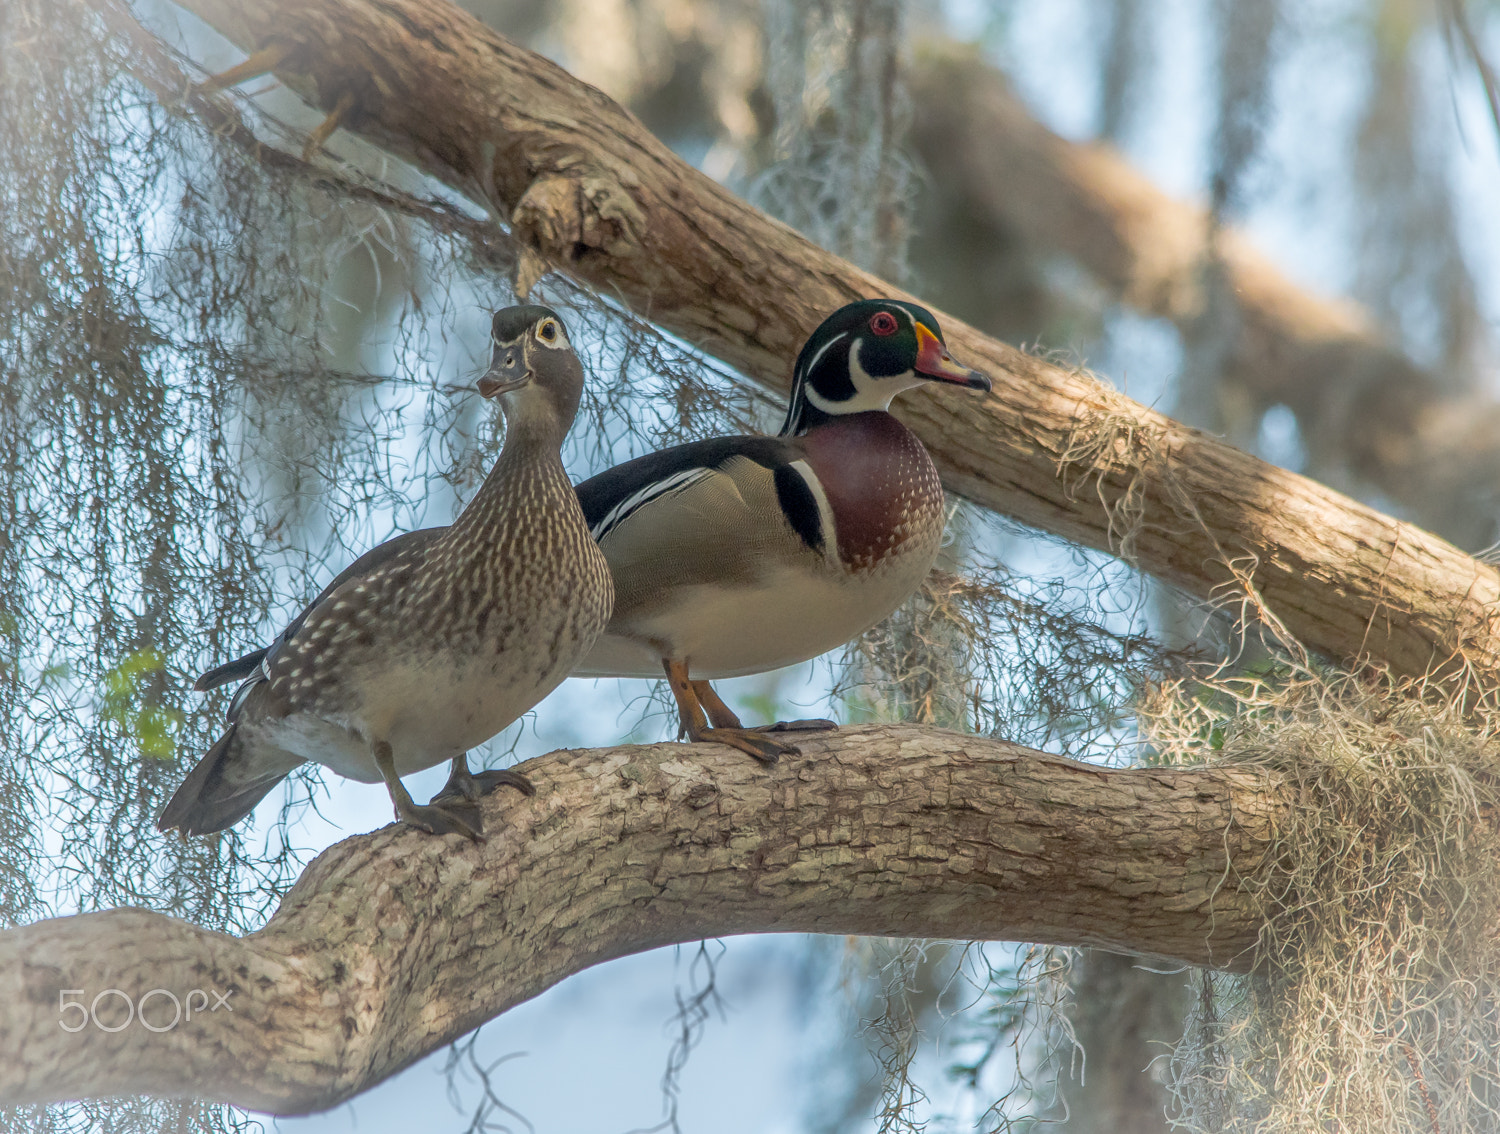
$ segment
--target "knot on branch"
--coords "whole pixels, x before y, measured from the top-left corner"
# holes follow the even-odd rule
[[[593,163],[579,160],[534,178],[511,212],[512,230],[521,241],[555,263],[578,264],[593,252],[612,257],[633,257],[641,248],[646,225],[644,213],[617,178]]]

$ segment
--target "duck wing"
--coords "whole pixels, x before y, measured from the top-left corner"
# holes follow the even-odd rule
[[[423,552],[447,531],[447,527],[434,527],[401,534],[364,553],[337,575],[287,626],[269,645],[211,669],[200,676],[194,684],[195,691],[204,692],[236,680],[245,681],[264,669],[277,651],[300,630],[313,610],[342,585],[352,579],[371,573],[398,556]],[[236,694],[235,703],[239,703],[248,689],[243,689]]]

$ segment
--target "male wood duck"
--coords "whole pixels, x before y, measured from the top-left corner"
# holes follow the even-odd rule
[[[761,672],[806,660],[839,646],[890,615],[920,584],[935,559],[944,525],[944,495],[937,471],[919,439],[886,411],[894,395],[929,380],[989,391],[989,378],[952,360],[934,315],[913,303],[867,299],[838,309],[814,331],[797,358],[788,415],[777,437],[729,436],[685,444],[621,464],[581,484],[577,491],[590,527],[609,562],[616,584],[616,606],[607,630],[574,672],[576,676],[651,677],[665,671],[679,711],[680,733],[695,741],[722,741],[768,764],[797,748],[766,733],[836,727],[820,719],[746,729],[710,686],[709,680]]]
[[[200,834],[222,830],[243,818],[293,767],[312,760],[360,782],[385,782],[399,819],[428,832],[483,836],[477,798],[502,783],[532,795],[532,785],[515,771],[469,772],[465,751],[503,730],[557,686],[586,654],[608,621],[614,593],[607,563],[591,535],[558,453],[580,402],[584,372],[557,315],[543,306],[502,309],[492,320],[492,363],[477,385],[482,396],[498,400],[507,423],[503,448],[486,481],[453,525],[410,532],[378,546],[345,569],[269,646],[204,674],[194,687],[203,690],[244,678],[227,714],[228,729],[189,775],[157,820],[160,829]],[[447,760],[453,763],[447,787],[427,806],[415,805],[399,777]]]

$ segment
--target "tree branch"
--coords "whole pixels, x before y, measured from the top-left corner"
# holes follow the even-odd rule
[[[486,800],[487,844],[430,836],[395,826],[340,842],[314,860],[264,929],[239,940],[148,911],[127,909],[46,921],[0,934],[0,1104],[127,1093],[197,1094],[279,1114],[332,1107],[575,972],[598,962],[664,944],[746,932],[881,934],[1099,945],[1199,964],[1246,968],[1260,925],[1254,900],[1239,881],[1259,871],[1280,802],[1271,783],[1245,773],[1198,769],[1103,770],[997,741],[907,726],[855,728],[801,741],[805,755],[768,772],[724,747],[666,744],[552,753],[525,766],[540,792],[530,801],[505,793]],[[125,998],[106,994],[92,1018],[58,1006],[61,989],[87,1008],[107,988],[138,1002],[151,990],[229,994],[227,1005],[172,1026],[172,1001],[159,993],[118,1033],[102,1030],[125,1021]]]
[[[827,311],[858,296],[902,293],[808,242],[682,162],[618,105],[541,57],[521,49],[444,0],[181,0],[247,51],[277,41],[294,47],[276,74],[310,103],[329,111],[353,91],[345,125],[510,218],[516,236],[549,261],[765,383],[784,390],[794,352]],[[926,442],[950,487],[977,502],[1082,544],[1127,554],[1143,569],[1204,599],[1235,602],[1247,584],[1299,640],[1332,656],[1381,658],[1399,674],[1420,675],[1435,666],[1492,670],[1500,656],[1496,619],[1500,574],[1436,538],[1154,413],[1083,375],[1024,354],[945,315],[942,320],[956,353],[996,377],[996,393],[986,401],[929,390],[903,398],[897,411]]]
[[[1011,90],[1003,75],[969,49],[933,40],[919,53],[911,76],[916,117],[912,136],[934,181],[959,215],[1007,234],[1046,253],[1063,253],[1085,269],[1117,300],[1148,314],[1165,317],[1189,334],[1205,309],[1205,267],[1218,255],[1237,317],[1224,372],[1263,408],[1280,402],[1295,411],[1316,467],[1349,470],[1438,530],[1471,540],[1488,541],[1493,527],[1493,485],[1500,481],[1500,406],[1491,398],[1448,394],[1437,380],[1388,343],[1360,306],[1311,294],[1291,281],[1242,234],[1223,229],[1212,246],[1208,210],[1170,198],[1107,146],[1068,142],[1037,121]]]

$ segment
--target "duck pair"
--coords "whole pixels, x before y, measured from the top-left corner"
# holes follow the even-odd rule
[[[674,447],[621,464],[573,488],[561,464],[560,448],[580,402],[584,372],[558,315],[543,306],[510,307],[493,316],[491,366],[478,382],[479,393],[498,402],[507,422],[504,446],[488,478],[452,526],[411,531],[376,547],[346,568],[270,645],[205,673],[194,687],[204,691],[240,679],[223,735],[190,773],[157,820],[160,829],[202,835],[236,824],[294,767],[311,760],[361,782],[384,781],[399,818],[426,831],[482,837],[479,797],[502,784],[533,793],[527,778],[509,769],[471,773],[465,753],[517,719],[568,676],[667,676],[688,739],[724,742],[768,764],[797,749],[773,733],[835,727],[827,720],[745,728],[714,691],[709,681],[791,665],[835,648],[887,616],[919,585],[936,556],[944,523],[944,498],[937,472],[920,441],[886,411],[895,394],[929,380],[988,390],[989,379],[951,359],[932,313],[904,301],[868,300],[844,306],[817,328],[797,358],[788,413],[778,437],[726,436]],[[428,805],[415,804],[400,777],[451,760],[449,783]]]

